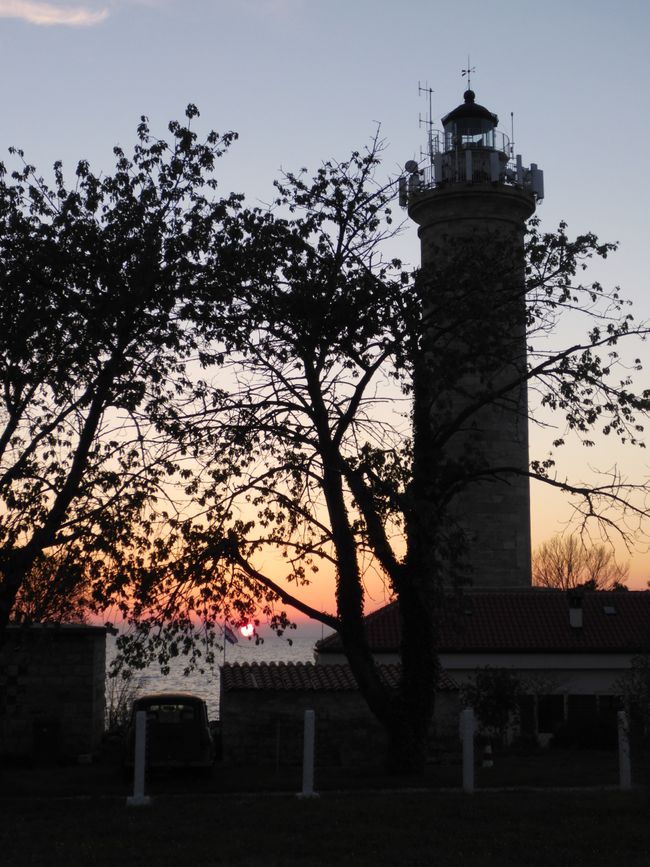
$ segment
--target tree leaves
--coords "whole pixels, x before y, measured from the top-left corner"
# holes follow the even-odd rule
[[[23,151],[10,151],[23,163],[0,183],[0,252],[4,265],[0,289],[0,381],[2,388],[0,414],[0,628],[5,626],[20,587],[45,551],[74,551],[81,562],[88,556],[119,569],[136,550],[140,560],[148,547],[147,533],[155,522],[155,503],[169,477],[181,473],[179,444],[161,437],[161,417],[181,418],[194,390],[187,370],[197,346],[188,318],[207,290],[217,295],[219,262],[212,250],[214,239],[227,215],[237,211],[238,197],[216,198],[213,168],[236,135],[210,133],[203,143],[188,125],[171,123],[172,143],[152,138],[145,117],[138,128],[138,142],[131,157],[117,147],[115,174],[96,176],[84,159],[77,163],[74,186],[67,186],[62,163],[54,163],[54,185],[50,187],[25,160]],[[199,116],[195,106],[187,107],[188,122]],[[105,605],[111,593],[95,594]]]

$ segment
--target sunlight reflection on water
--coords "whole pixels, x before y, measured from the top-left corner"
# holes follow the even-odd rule
[[[219,715],[219,691],[220,681],[219,666],[223,664],[224,655],[221,651],[214,669],[204,673],[194,672],[187,676],[182,673],[186,663],[184,658],[173,660],[170,673],[166,676],[161,674],[159,668],[153,665],[141,671],[135,671],[133,675],[139,694],[176,691],[189,692],[199,695],[207,701],[210,719],[217,719]],[[234,645],[226,644],[225,658],[228,663],[261,662],[306,662],[313,661],[314,637],[292,637],[292,646],[284,639],[271,636],[266,638],[261,646],[242,638]],[[107,639],[107,672],[116,653],[115,638],[109,635]]]

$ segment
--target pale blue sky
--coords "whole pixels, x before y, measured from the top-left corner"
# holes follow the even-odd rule
[[[546,199],[538,211],[549,229],[564,217],[573,231],[594,230],[604,239],[621,241],[621,250],[598,275],[624,287],[641,319],[650,316],[648,218],[650,172],[646,155],[650,140],[650,61],[650,4],[645,0],[547,0],[542,4],[523,0],[346,0],[69,0],[65,1],[0,0],[0,153],[10,145],[19,145],[45,174],[54,159],[62,159],[71,172],[80,156],[89,159],[96,170],[112,168],[112,144],[131,145],[140,114],[148,115],[155,131],[164,131],[167,120],[181,116],[188,101],[200,106],[202,129],[237,130],[241,137],[221,166],[223,188],[246,192],[253,199],[268,200],[279,168],[317,167],[324,158],[340,158],[369,141],[378,120],[387,141],[386,166],[391,174],[424,145],[424,130],[418,129],[418,113],[426,114],[427,102],[418,96],[418,79],[433,86],[435,121],[461,101],[465,83],[460,74],[469,53],[476,70],[471,80],[478,100],[500,116],[500,128],[509,133],[511,110],[515,115],[515,143],[526,164],[536,161],[545,172]],[[414,228],[403,235],[400,245],[404,258],[416,263],[418,246]]]
[[[535,3],[524,0],[437,0],[346,0],[109,0],[61,3],[0,0],[1,152],[10,144],[21,146],[42,169],[59,157],[72,167],[78,157],[86,157],[98,168],[110,168],[113,143],[131,144],[139,115],[146,114],[159,130],[190,101],[200,106],[204,128],[236,129],[242,138],[223,167],[224,184],[264,199],[279,167],[315,166],[327,157],[342,157],[368,140],[378,120],[389,145],[385,160],[390,171],[418,152],[423,140],[417,113],[426,113],[426,101],[417,96],[418,79],[434,88],[434,118],[438,118],[461,101],[464,83],[459,74],[470,53],[477,99],[500,116],[502,130],[510,131],[510,110],[515,112],[515,141],[526,162],[537,161],[545,171],[547,197],[541,212],[549,225],[564,216],[576,230],[588,227],[623,244],[616,271],[631,293],[649,269],[650,253],[645,242],[646,208],[650,184],[644,153],[650,140],[649,65],[650,5],[644,0],[624,0],[616,5],[595,0]],[[89,21],[86,25],[32,23],[56,20]]]

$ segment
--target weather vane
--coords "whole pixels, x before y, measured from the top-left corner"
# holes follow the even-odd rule
[[[470,66],[470,56],[468,56],[467,68],[462,69],[462,77],[467,76],[468,85],[468,89],[471,90],[471,74],[476,71],[476,68]]]

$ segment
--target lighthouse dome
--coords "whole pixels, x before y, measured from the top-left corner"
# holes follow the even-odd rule
[[[468,135],[487,132],[495,129],[498,123],[498,116],[491,112],[485,107],[475,102],[475,93],[471,89],[464,92],[464,102],[441,119],[445,132],[452,132],[463,135]]]

